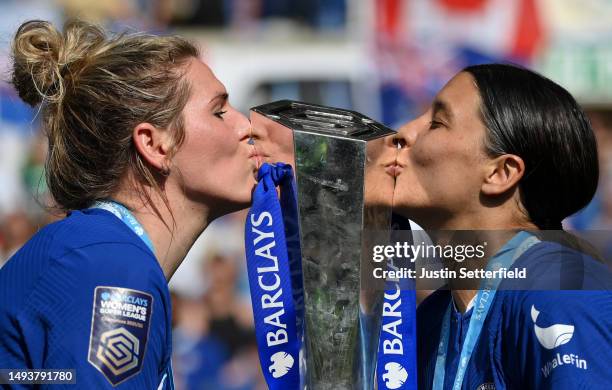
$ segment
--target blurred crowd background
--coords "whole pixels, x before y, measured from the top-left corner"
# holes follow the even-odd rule
[[[0,0],[0,205],[0,266],[40,227],[60,217],[41,206],[48,196],[43,177],[46,148],[36,111],[22,104],[9,84],[10,44],[18,25],[26,19],[45,19],[61,25],[67,18],[76,17],[97,22],[114,31],[129,29],[163,34],[180,33],[199,43],[204,57],[227,88],[233,105],[247,114],[250,107],[277,99],[293,99],[357,110],[394,128],[421,112],[435,94],[461,67],[482,62],[513,62],[535,69],[569,89],[588,112],[600,144],[601,177],[598,195],[586,209],[565,222],[565,227],[577,230],[610,230],[612,226],[612,1],[606,0],[104,0]],[[266,389],[258,362],[243,251],[243,212],[216,221],[199,240],[171,282],[174,307],[174,366],[177,389]]]

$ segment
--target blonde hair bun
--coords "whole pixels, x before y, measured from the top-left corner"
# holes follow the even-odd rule
[[[97,46],[105,41],[104,31],[96,26],[78,21],[66,23],[63,34],[47,21],[32,20],[21,25],[15,36],[12,49],[13,61],[13,67],[12,82],[22,100],[34,107],[43,101],[51,103],[59,103],[64,96],[69,78],[75,78],[80,72],[80,68],[86,63],[89,56],[93,55]]]

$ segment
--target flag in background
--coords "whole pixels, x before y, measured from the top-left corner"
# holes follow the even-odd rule
[[[545,39],[543,19],[540,14],[539,0],[376,0],[375,13],[374,55],[378,66],[381,83],[381,103],[384,123],[395,127],[419,113],[422,109],[453,75],[462,68],[469,65],[488,62],[509,62],[527,64],[536,56]]]

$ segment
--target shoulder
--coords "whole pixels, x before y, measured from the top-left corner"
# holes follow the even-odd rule
[[[79,274],[86,274],[95,270],[113,267],[117,270],[127,266],[155,267],[156,263],[154,256],[135,234],[113,215],[103,210],[73,211],[68,217],[43,228],[30,239],[6,264],[0,271],[0,284],[7,288],[0,290],[0,298],[10,293],[12,299],[32,289],[38,279],[48,271],[53,264],[59,261],[65,265],[74,262]],[[131,258],[129,263],[124,261],[124,253]]]
[[[515,316],[515,319],[522,319],[529,323],[537,323],[574,322],[593,322],[594,327],[604,323],[612,323],[612,291],[602,290],[552,290],[550,291],[498,291],[501,299],[501,309],[507,317]]]
[[[42,235],[52,236],[52,255],[55,257],[61,257],[72,251],[73,251],[97,245],[130,244],[140,248],[145,252],[150,252],[146,246],[139,237],[135,234],[118,218],[109,211],[100,209],[87,209],[89,210],[74,211],[65,219],[54,224],[49,225],[46,229],[42,229],[40,233]]]
[[[162,297],[167,295],[167,284],[161,268],[155,257],[141,239],[137,236],[116,217],[104,210],[88,210],[84,212],[76,211],[66,219],[43,230],[22,248],[6,266],[13,266],[15,274],[24,274],[31,286],[21,288],[30,294],[24,305],[36,305],[46,310],[57,305],[61,299],[64,303],[79,301],[77,307],[81,307],[87,303],[79,298],[87,295],[90,307],[95,289],[99,286],[106,286],[143,291],[154,296]],[[40,264],[37,271],[27,277],[29,264]],[[44,241],[43,246],[38,243]]]
[[[531,246],[514,264],[513,268],[526,270],[526,280],[505,281],[501,288],[518,290],[522,289],[529,290],[608,290],[612,289],[612,273],[608,265],[598,259],[591,249],[573,245],[566,240],[558,241],[543,240],[536,245]]]
[[[564,232],[553,237],[544,234],[538,244],[532,246],[519,257],[513,266],[517,268],[525,267],[527,276],[526,284],[520,288],[509,288],[513,286],[506,279],[500,286],[500,298],[498,308],[513,315],[531,318],[539,307],[551,312],[562,319],[569,319],[573,317],[588,317],[589,313],[597,315],[598,308],[603,309],[612,305],[612,273],[608,265],[598,258],[594,251],[586,246],[588,244]],[[540,321],[547,316],[543,312]],[[608,319],[612,318],[612,313],[608,313]]]
[[[170,328],[171,304],[166,280],[154,255],[138,237],[118,219],[104,211],[94,214],[79,213],[43,230],[26,245],[7,265],[7,272],[3,269],[0,279],[16,278],[8,288],[0,284],[0,301],[11,302],[0,318],[0,327],[14,334],[16,343],[5,348],[29,357],[28,365],[35,367],[65,366],[78,368],[83,382],[92,388],[104,388],[109,384],[114,386],[125,381],[138,384],[137,388],[152,388],[157,386],[160,368],[168,361],[171,348]],[[109,354],[115,351],[114,343],[118,343],[129,349],[130,360],[115,362]],[[29,271],[33,264],[37,266],[37,275],[33,277]],[[19,279],[28,281],[25,286],[19,285]],[[0,358],[4,348],[0,342]]]
[[[88,308],[90,314],[94,291],[97,286],[106,286],[126,288],[145,292],[154,296],[167,298],[167,285],[162,271],[153,254],[140,239],[119,220],[107,211],[98,210],[94,212],[75,212],[63,220],[43,228],[14,255],[0,271],[0,309],[3,317],[31,316],[44,316],[62,323],[66,311],[77,311],[81,308]]]
[[[558,237],[540,237],[542,241],[530,247],[514,264],[514,268],[525,268],[527,277],[524,281],[507,283],[504,281],[500,287],[497,314],[505,321],[507,326],[516,330],[515,335],[525,334],[536,335],[533,330],[534,323],[551,325],[563,323],[568,324],[582,323],[582,328],[597,327],[601,324],[612,322],[612,274],[608,266],[594,255],[592,250],[584,247],[583,243],[578,241],[571,235],[562,232]]]

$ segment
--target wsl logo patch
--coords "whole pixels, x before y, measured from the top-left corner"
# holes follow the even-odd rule
[[[113,386],[117,385],[140,372],[145,354],[149,331],[153,299],[151,295],[140,291],[115,287],[97,286],[94,295],[92,322],[89,347],[88,361],[100,371]]]
[[[100,342],[95,356],[107,367],[111,370],[114,375],[118,376],[138,366],[140,360],[139,351],[140,349],[139,340],[131,333],[123,327],[118,329],[112,330],[105,332],[101,335]]]

